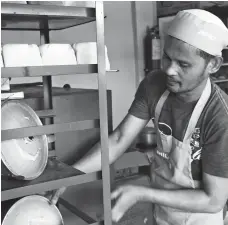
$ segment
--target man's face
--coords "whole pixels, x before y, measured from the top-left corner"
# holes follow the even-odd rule
[[[173,37],[167,36],[165,41],[164,52],[162,60],[162,68],[166,75],[166,83],[167,87],[171,92],[178,93],[183,93],[191,91],[197,87],[201,82],[207,78],[206,68],[207,64],[205,59],[198,55],[196,49],[188,44],[181,41]]]

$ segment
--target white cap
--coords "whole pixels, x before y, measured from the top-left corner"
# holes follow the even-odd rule
[[[221,56],[223,50],[228,44],[228,28],[224,24],[218,17],[211,13],[207,11],[198,9],[193,9],[189,10],[184,10],[179,12],[171,22],[168,29],[166,33],[171,36],[181,40],[189,44],[210,54],[216,56]]]

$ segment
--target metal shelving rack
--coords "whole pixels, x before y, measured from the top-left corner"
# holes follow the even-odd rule
[[[2,77],[33,77],[42,76],[43,82],[44,104],[44,109],[37,114],[45,120],[44,126],[6,130],[2,130],[2,141],[12,139],[20,138],[33,135],[54,134],[60,132],[100,128],[101,146],[102,151],[101,155],[102,167],[102,171],[93,173],[85,174],[59,161],[54,157],[49,157],[47,166],[43,174],[35,180],[29,181],[9,179],[2,175],[2,181],[1,200],[3,201],[46,191],[93,181],[102,179],[103,189],[104,221],[100,222],[94,220],[65,201],[60,198],[60,203],[80,217],[89,224],[99,224],[104,222],[105,225],[112,225],[111,216],[110,179],[110,175],[108,143],[108,127],[107,104],[107,93],[106,80],[105,59],[104,26],[104,21],[103,2],[96,2],[93,7],[87,7],[43,5],[29,5],[6,3],[1,3],[2,30],[33,30],[40,31],[40,44],[50,43],[49,34],[49,30],[59,30],[94,21],[96,22],[97,53],[98,59],[98,64],[94,65],[45,66],[35,67],[21,67],[1,68]],[[99,119],[84,121],[59,124],[53,124],[53,117],[55,113],[52,107],[52,82],[51,77],[57,75],[81,74],[92,73],[98,76],[99,108]],[[54,145],[50,152],[54,151]]]

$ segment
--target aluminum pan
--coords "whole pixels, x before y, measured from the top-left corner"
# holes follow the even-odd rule
[[[2,161],[12,174],[16,176],[23,176],[25,180],[32,180],[36,178],[41,175],[45,168],[47,163],[48,157],[48,140],[46,135],[40,136],[34,136],[18,139],[14,139],[1,142],[1,151]],[[1,128],[2,130],[35,126],[42,126],[42,123],[39,118],[33,110],[33,109],[26,104],[19,101],[8,101],[2,105],[1,112]]]
[[[61,214],[56,206],[54,205],[49,204],[49,200],[46,198],[42,196],[36,195],[31,195],[33,196],[28,196],[21,199],[12,205],[3,220],[2,225],[56,225],[64,225],[63,219]]]

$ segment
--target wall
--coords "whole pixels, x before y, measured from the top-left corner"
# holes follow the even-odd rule
[[[142,36],[146,29],[146,24],[151,26],[150,22],[152,13],[152,2],[137,2],[136,18],[140,18],[137,22],[138,30],[138,39],[134,39],[133,33],[132,22],[133,15],[132,14],[131,2],[127,1],[119,2],[108,2],[104,2],[104,11],[106,16],[105,21],[105,41],[108,49],[108,53],[112,69],[119,69],[120,73],[107,73],[107,87],[112,90],[113,98],[113,124],[115,128],[124,117],[134,97],[137,85],[136,72],[135,68],[136,60],[139,61],[141,66],[143,62],[143,56],[142,52],[139,53],[139,57],[135,59],[135,41],[138,43],[137,48],[142,50]],[[91,41],[96,41],[96,30],[95,23],[90,23],[76,27],[75,27],[60,31],[52,31],[50,34],[50,38],[51,42],[60,43],[73,43]],[[69,83],[72,87],[83,88],[97,88],[97,80],[95,75],[73,75],[69,76],[65,76],[53,77],[53,86],[62,86],[66,83]],[[2,43],[32,43],[39,44],[39,32],[30,32],[2,31]],[[12,83],[41,81],[41,78],[21,78],[17,79],[13,78]],[[140,73],[143,74],[142,68]]]
[[[157,23],[156,2],[152,1],[134,1],[136,2],[132,2],[132,11],[133,11],[135,15],[133,17],[133,27],[135,43],[135,57],[136,61],[135,65],[136,77],[136,87],[138,87],[139,83],[143,80],[144,76],[145,63],[144,56],[144,41],[146,33],[146,30],[147,26],[152,27],[156,25]]]

